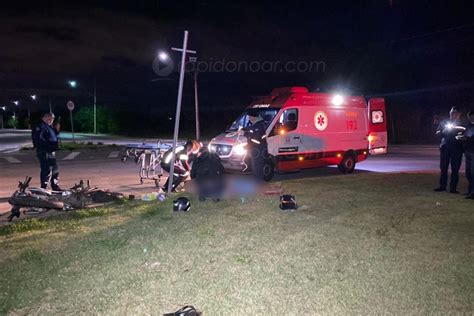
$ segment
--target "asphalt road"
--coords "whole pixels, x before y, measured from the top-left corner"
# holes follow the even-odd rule
[[[101,188],[108,188],[114,191],[139,195],[143,193],[149,193],[157,190],[153,181],[147,181],[140,185],[138,174],[138,166],[132,161],[122,163],[119,158],[123,154],[118,150],[101,150],[71,152],[67,151],[59,152],[57,158],[59,163],[61,184],[62,188],[69,188],[80,180],[90,180],[92,184]],[[398,173],[403,172],[438,172],[438,150],[436,146],[404,145],[402,146],[390,146],[388,155],[373,156],[356,166],[356,172]],[[39,169],[34,151],[21,151],[12,153],[0,153],[0,213],[4,213],[10,210],[7,200],[16,188],[18,181],[23,179],[27,176],[33,176],[32,186],[39,186]],[[339,174],[338,169],[329,167],[287,174],[277,175],[275,180],[294,179],[311,176],[330,176]],[[162,185],[167,178],[163,178]]]
[[[31,136],[31,130],[7,129],[0,129],[0,153],[13,153],[26,146],[32,147]],[[129,143],[135,143],[138,141],[156,141],[153,139],[144,139],[116,136],[97,134],[99,135],[89,134],[75,133],[74,140],[78,142],[88,142],[108,144],[125,145]],[[60,137],[62,141],[68,142],[73,140],[73,135],[69,132],[61,132]]]

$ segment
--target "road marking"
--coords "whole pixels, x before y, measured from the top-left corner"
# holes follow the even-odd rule
[[[109,154],[108,158],[118,158],[119,154],[119,151],[113,151]]]
[[[67,155],[67,156],[62,159],[64,160],[72,160],[77,157],[80,153],[81,152],[71,152],[71,153]]]
[[[9,156],[5,157],[2,157],[10,163],[21,163],[21,161],[14,157]]]

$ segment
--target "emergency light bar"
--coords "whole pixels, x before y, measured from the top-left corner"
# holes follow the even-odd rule
[[[342,104],[344,100],[342,96],[338,94],[337,94],[333,96],[332,100],[332,104],[336,106],[340,106]]]

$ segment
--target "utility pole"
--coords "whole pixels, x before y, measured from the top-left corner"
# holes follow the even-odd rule
[[[52,113],[52,104],[51,97],[49,97],[49,112]]]
[[[195,67],[194,72],[194,88],[195,106],[195,110],[196,130],[196,140],[200,141],[200,130],[199,113],[198,94],[198,86],[197,79],[198,71]],[[197,62],[196,65],[197,67]]]
[[[188,37],[188,31],[185,29],[184,34],[182,53],[180,74],[179,79],[179,83],[177,101],[174,132],[173,139],[173,144],[171,156],[170,168],[167,191],[169,195],[172,191],[173,183],[174,167],[176,151],[179,129],[180,117],[182,97],[183,86],[184,82],[185,68],[186,53]]]

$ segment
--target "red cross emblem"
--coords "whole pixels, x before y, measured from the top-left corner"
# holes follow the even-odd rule
[[[316,126],[317,130],[322,131],[326,129],[328,125],[328,118],[326,114],[324,111],[317,111],[319,112],[315,113],[314,120],[315,128]]]
[[[321,127],[322,126],[325,124],[325,118],[320,114],[317,118],[318,123]]]

